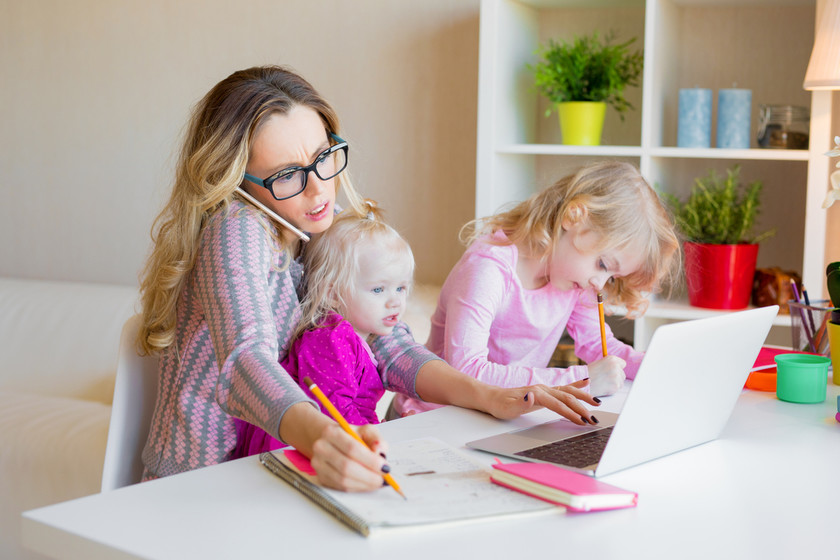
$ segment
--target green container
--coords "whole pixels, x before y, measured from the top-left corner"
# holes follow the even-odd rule
[[[830,361],[829,357],[804,354],[781,354],[774,357],[777,367],[777,386],[776,391],[778,399],[789,402],[809,404],[822,402],[826,399],[827,374]]]

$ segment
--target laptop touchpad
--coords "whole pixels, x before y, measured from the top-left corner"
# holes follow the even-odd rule
[[[563,418],[514,432],[518,436],[522,436],[546,442],[551,442],[610,426],[614,425],[618,415],[606,412],[600,412],[596,415],[600,423],[596,425],[587,425],[579,426]]]

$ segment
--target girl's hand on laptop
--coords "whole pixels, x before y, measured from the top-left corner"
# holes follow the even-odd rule
[[[592,406],[597,406],[601,403],[583,389],[589,384],[589,380],[581,380],[569,385],[552,387],[544,385],[536,385],[509,389],[494,387],[495,393],[488,404],[486,411],[496,417],[503,419],[515,418],[521,415],[543,407],[551,410],[579,425],[598,423],[583,404],[584,402]]]
[[[594,396],[607,396],[615,393],[622,388],[625,378],[624,368],[627,364],[624,360],[616,356],[609,355],[588,365],[588,369],[590,382],[590,394]]]

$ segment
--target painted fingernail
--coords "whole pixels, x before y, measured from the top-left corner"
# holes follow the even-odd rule
[[[381,471],[384,473],[389,473],[391,470],[389,465],[388,464],[384,464],[381,468]]]
[[[591,419],[592,423],[597,424],[599,423],[598,419],[596,417],[592,416],[591,415]]]
[[[600,404],[601,402],[601,400],[599,398],[595,397],[593,397],[593,399],[596,403]]]
[[[380,452],[379,454],[383,459],[387,459],[386,454],[384,452]]]
[[[524,397],[524,401],[526,401],[527,403],[528,399],[528,394],[526,393]]]
[[[580,419],[585,423],[590,423],[588,419],[586,417],[582,416],[580,416]]]
[[[386,482],[384,479],[382,485],[383,487],[388,486],[387,480]]]
[[[589,377],[584,378],[581,380],[585,381],[588,381],[589,379]]]

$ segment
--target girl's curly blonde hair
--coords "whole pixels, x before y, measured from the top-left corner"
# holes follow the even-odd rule
[[[595,250],[622,249],[631,246],[641,250],[644,259],[640,269],[624,277],[616,278],[604,287],[608,302],[625,305],[631,318],[643,314],[648,303],[644,292],[657,292],[666,278],[673,278],[679,259],[679,243],[671,217],[657,194],[633,165],[621,162],[602,162],[586,166],[504,212],[489,217],[471,221],[462,228],[460,238],[467,245],[488,233],[501,230],[506,234],[508,244],[516,244],[531,257],[547,261],[562,230],[564,221],[571,224],[583,223],[601,237],[603,243]]]

